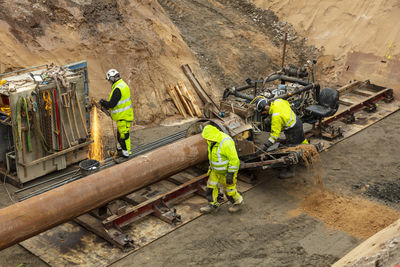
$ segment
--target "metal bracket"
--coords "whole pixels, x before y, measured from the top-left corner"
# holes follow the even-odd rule
[[[369,113],[375,112],[377,109],[377,107],[376,103],[366,103],[365,106],[366,106],[363,110]]]
[[[176,209],[175,208],[171,209],[162,201],[158,201],[160,202],[154,204],[153,207],[154,212],[153,215],[168,223],[175,225],[182,223],[181,217],[180,215],[176,213]]]
[[[128,250],[134,247],[134,242],[130,236],[126,234],[123,233],[123,232],[116,228],[112,227],[113,228],[105,229],[105,230],[110,239],[114,241],[115,244],[121,248]]]
[[[355,122],[355,116],[353,111],[352,113],[350,113],[346,116],[344,117],[343,122],[347,124],[351,124]]]

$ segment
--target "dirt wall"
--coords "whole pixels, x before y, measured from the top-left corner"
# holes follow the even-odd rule
[[[210,81],[202,73],[197,62],[192,53],[183,40],[179,32],[167,16],[156,0],[127,1],[123,0],[106,1],[102,0],[66,0],[44,1],[22,0],[17,2],[12,1],[0,2],[0,45],[4,52],[0,59],[3,72],[47,63],[65,64],[80,60],[87,60],[89,68],[90,90],[90,95],[97,99],[107,98],[111,88],[110,84],[105,80],[105,74],[109,68],[116,68],[131,88],[137,123],[146,123],[157,122],[173,115],[177,111],[167,94],[165,87],[168,83],[175,84],[181,79],[190,88],[190,84],[180,68],[181,64],[189,64],[203,84],[211,85]]]
[[[273,10],[281,19],[293,24],[296,29],[308,38],[308,42],[321,49],[324,55],[321,59],[320,71],[328,75],[326,80],[332,83],[345,83],[351,79],[364,80],[368,79],[377,84],[395,88],[397,95],[400,95],[400,77],[394,73],[399,73],[400,67],[400,36],[397,26],[400,22],[400,2],[395,0],[379,1],[358,0],[352,1],[321,1],[313,0],[309,1],[303,0],[298,1],[286,0],[281,1],[251,0],[260,8]]]

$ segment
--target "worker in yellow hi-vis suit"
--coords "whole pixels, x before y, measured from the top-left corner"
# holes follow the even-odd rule
[[[208,213],[216,211],[219,206],[218,198],[219,192],[219,186],[221,186],[225,194],[232,205],[229,209],[230,212],[235,212],[239,211],[244,199],[239,193],[236,188],[237,175],[240,163],[236,150],[234,141],[230,136],[220,131],[215,127],[211,125],[208,125],[203,129],[202,136],[207,140],[208,148],[209,168],[206,195],[209,203],[208,206],[203,207],[199,210],[203,213]]]
[[[271,131],[270,136],[264,146],[266,150],[274,144],[279,138],[282,131],[283,131],[286,137],[286,145],[308,144],[303,128],[303,124],[300,118],[297,117],[293,110],[292,110],[288,101],[282,99],[278,99],[274,101],[270,104],[268,104],[266,99],[261,98],[256,101],[256,106],[258,111],[267,111],[271,118]],[[288,168],[283,170],[280,174],[280,178],[289,178],[294,176],[294,171],[292,166]]]
[[[100,103],[104,108],[110,109],[111,116],[113,120],[117,122],[117,140],[118,138],[117,150],[121,157],[126,159],[130,157],[131,153],[130,126],[132,122],[134,117],[131,98],[130,89],[126,83],[121,79],[118,71],[114,69],[110,69],[106,74],[106,78],[112,85],[112,90],[109,97],[109,102],[101,98]]]

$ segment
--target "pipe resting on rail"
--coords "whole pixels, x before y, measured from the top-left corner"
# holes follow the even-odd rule
[[[83,214],[131,192],[153,183],[207,160],[207,143],[199,134],[162,147],[122,163],[42,194],[4,208],[0,210],[0,250],[6,248]]]

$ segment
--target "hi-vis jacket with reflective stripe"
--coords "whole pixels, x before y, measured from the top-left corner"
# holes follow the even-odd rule
[[[218,173],[224,173],[228,172],[237,173],[239,169],[240,162],[237,153],[233,139],[228,135],[220,131],[215,127],[208,124],[204,129],[202,133],[203,138],[207,139],[208,147],[208,156],[210,163],[210,167]]]
[[[111,116],[114,121],[124,120],[127,121],[133,121],[134,114],[133,113],[132,104],[130,94],[130,90],[127,84],[121,79],[120,79],[112,85],[112,90],[109,97],[109,101],[110,101],[114,91],[118,87],[121,93],[121,98],[117,104],[114,108],[111,108]]]
[[[294,126],[296,122],[296,115],[292,110],[288,101],[282,99],[278,99],[272,102],[270,106],[269,113],[271,116],[271,134],[269,140],[274,144],[278,139],[282,130],[286,130]]]

